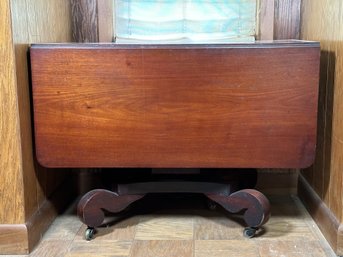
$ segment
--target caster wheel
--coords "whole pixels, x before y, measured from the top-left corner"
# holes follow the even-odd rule
[[[85,239],[88,241],[90,241],[93,237],[95,233],[95,229],[90,227],[86,229],[85,234]]]
[[[255,235],[258,229],[256,228],[250,227],[248,227],[244,229],[243,233],[244,237],[249,238],[253,238]]]
[[[207,202],[207,205],[210,211],[211,210],[216,210],[217,208],[217,204],[214,202],[210,200]]]

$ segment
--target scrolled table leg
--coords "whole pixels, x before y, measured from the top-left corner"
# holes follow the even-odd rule
[[[89,192],[84,195],[79,202],[77,209],[78,217],[79,215],[80,220],[90,228],[99,227],[103,222],[105,217],[104,210],[114,213],[122,211],[132,203],[144,197],[144,195],[118,195],[117,193],[107,190],[101,189],[97,189]]]
[[[244,210],[244,220],[248,227],[244,232],[245,237],[253,237],[257,229],[259,228],[267,222],[270,216],[270,204],[267,198],[260,192],[256,190],[252,189],[245,189],[235,192],[228,196],[223,195],[207,194],[206,195],[208,198],[222,206],[223,208],[232,213],[236,213]]]

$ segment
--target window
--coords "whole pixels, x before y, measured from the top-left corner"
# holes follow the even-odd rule
[[[137,41],[141,40],[159,42],[203,42],[254,41],[256,25],[256,0],[115,0],[116,20],[116,39],[118,42]]]

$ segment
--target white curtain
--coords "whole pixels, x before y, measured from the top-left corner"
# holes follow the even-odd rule
[[[256,0],[115,0],[116,20],[116,39],[118,42],[127,41],[138,41],[142,40],[147,41],[161,42],[170,41],[211,42],[215,41],[219,42],[234,41],[253,41],[254,39],[256,24]]]

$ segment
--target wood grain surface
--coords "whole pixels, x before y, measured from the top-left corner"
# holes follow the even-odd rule
[[[274,21],[274,39],[278,40],[281,39],[299,39],[300,31],[300,23],[301,17],[300,13],[301,9],[301,0],[275,0]]]
[[[73,38],[75,42],[98,42],[99,40],[98,12],[97,11],[97,0],[72,0],[70,1],[72,13],[72,22]],[[104,0],[102,1],[108,1]]]
[[[52,221],[56,215],[45,215],[48,210],[42,208],[47,199],[56,189],[66,177],[65,172],[51,172],[47,173],[46,169],[39,169],[34,157],[32,138],[32,123],[30,111],[31,106],[30,101],[29,72],[27,54],[29,44],[33,42],[71,42],[70,10],[69,0],[39,0],[35,1],[23,0],[6,0],[0,2],[0,17],[1,21],[0,36],[0,55],[1,59],[0,68],[0,172],[1,179],[0,188],[0,219],[0,235],[0,254],[26,254],[40,238],[43,232]],[[44,220],[33,221],[32,219],[37,213],[41,214]],[[19,234],[10,234],[5,231],[16,231],[18,227],[23,227]],[[49,208],[53,211],[55,207],[51,203]]]
[[[312,168],[302,171],[304,177],[322,200],[323,202],[335,216],[342,226],[343,220],[343,212],[342,189],[343,177],[342,173],[343,161],[343,90],[342,86],[343,80],[343,43],[342,45],[343,34],[342,17],[343,5],[342,1],[336,0],[314,1],[304,0],[302,4],[302,16],[301,37],[304,39],[321,41],[322,54],[321,58],[320,81],[319,109],[318,122],[318,145],[315,162]],[[326,226],[331,223],[328,216],[324,215],[315,219],[321,227],[325,226],[324,232],[331,244],[335,246],[339,255],[343,255],[343,235],[335,230],[334,226]],[[312,213],[315,217],[319,217],[314,210]],[[333,234],[335,235],[334,240],[331,240]]]
[[[299,39],[300,22],[301,18],[300,7],[300,1],[296,0],[295,1],[283,0],[259,0],[259,19],[258,23],[259,29],[258,28],[259,33],[257,36],[257,40],[288,39]],[[299,170],[297,169],[265,169],[258,169],[259,177],[259,181],[265,185],[262,192],[271,192],[275,193],[277,192],[283,194],[286,192],[291,193],[296,193],[297,181]]]
[[[115,13],[114,8],[114,0],[71,0],[72,19],[73,31],[73,38],[75,42],[85,43],[90,42],[112,42],[115,36],[114,31],[115,31],[114,24],[114,17]]]
[[[289,37],[294,38],[299,38],[300,17],[299,0],[294,4],[294,2],[281,0],[277,2],[273,0],[261,0],[259,3],[257,27],[257,40],[271,40],[274,38],[285,38]],[[97,29],[92,31],[94,34],[93,38],[97,38],[97,32],[100,42],[107,42],[111,41],[115,34],[111,28],[114,18],[113,6],[111,0],[98,0],[96,5],[92,2],[87,2],[88,6],[84,12],[85,8],[76,10],[82,12],[74,16],[74,22],[77,22],[79,16],[87,15],[87,11],[92,10],[97,11],[98,25]],[[261,180],[265,185],[268,191],[273,190],[273,192],[279,191],[281,193],[292,191],[292,192],[296,192],[297,177],[298,171],[293,168],[291,176],[284,176],[290,172],[280,169],[276,172],[268,169],[259,169],[260,178],[262,174]],[[88,27],[86,26],[83,33],[85,34],[89,33]],[[274,183],[264,182],[266,177],[270,181],[274,181]],[[76,40],[81,40],[83,43],[81,36]],[[83,25],[77,29],[83,29]],[[277,28],[274,34],[274,26]],[[82,172],[80,176],[84,176]],[[275,17],[274,11],[277,16]],[[274,189],[270,189],[271,186]]]
[[[8,0],[0,1],[0,24],[4,24],[0,28],[0,56],[1,60],[0,65],[0,135],[0,175],[1,179],[0,188],[0,209],[5,211],[0,211],[0,224],[8,224],[25,223],[22,171],[22,166],[19,123],[18,97],[16,85],[15,68],[15,60],[14,51],[12,43],[12,34],[10,10],[10,4]]]
[[[319,121],[318,141],[319,145],[315,164],[312,171],[304,171],[305,176],[318,194],[325,202],[341,222],[343,221],[342,202],[341,198],[342,194],[342,169],[343,161],[342,157],[343,151],[343,135],[342,131],[343,125],[342,121],[343,109],[341,105],[342,99],[342,91],[341,83],[343,78],[342,73],[343,68],[342,63],[343,59],[341,56],[343,49],[342,44],[338,42],[343,38],[343,34],[340,29],[342,27],[333,21],[341,19],[339,11],[343,9],[341,1],[325,1],[321,3],[313,3],[309,1],[304,2],[303,14],[305,18],[302,25],[302,37],[306,39],[321,40],[321,48],[323,52],[322,59],[320,92]],[[331,14],[320,19],[314,19],[322,12]]]
[[[328,207],[324,202],[317,194],[312,187],[300,173],[299,182],[298,193],[307,209],[325,237],[330,244],[333,249],[338,253],[336,254],[342,253],[342,236],[339,236],[339,234],[342,230],[342,226],[340,222],[332,211]]]
[[[136,240],[132,245],[131,254],[130,252],[130,257],[152,257],[156,256],[163,257],[173,257],[171,256],[186,257],[193,256],[193,245],[194,243],[190,240],[154,240],[147,241],[143,240]]]
[[[71,28],[69,0],[51,0],[47,1],[43,0],[36,1],[33,3],[22,0],[13,0],[11,3],[11,8],[13,35],[13,43],[15,51],[15,66],[16,78],[20,124],[17,129],[20,131],[21,142],[22,166],[23,171],[21,179],[23,180],[25,191],[25,220],[29,219],[37,210],[38,206],[51,194],[66,177],[65,172],[59,173],[48,171],[38,166],[34,155],[32,135],[32,124],[28,60],[27,55],[29,44],[35,42],[71,42]]]
[[[97,0],[98,23],[98,36],[99,42],[112,42],[115,36],[115,30],[114,26],[115,22],[115,16],[114,1],[110,0]]]
[[[31,48],[32,73],[37,157],[43,165],[51,167],[222,167],[303,167],[312,164],[315,146],[319,50],[318,45],[311,43],[282,43],[278,45],[257,44],[250,47],[245,45],[205,47],[159,47],[149,46],[115,47],[115,45],[57,46],[37,45]]]
[[[274,1],[266,0],[260,0],[259,3],[259,9],[258,11],[259,15],[257,16],[258,20],[257,24],[258,28],[258,32],[256,36],[258,40],[273,40],[274,38],[274,17],[275,3]]]

